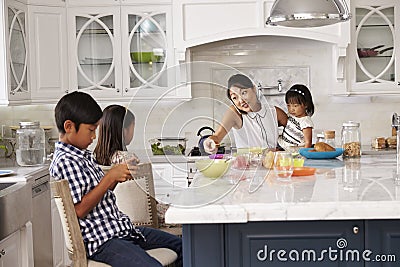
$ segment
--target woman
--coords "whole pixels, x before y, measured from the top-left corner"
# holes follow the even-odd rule
[[[287,122],[287,115],[282,109],[268,104],[265,98],[259,91],[253,83],[247,76],[241,74],[237,74],[230,77],[228,81],[228,85],[227,96],[233,103],[224,115],[220,126],[215,133],[204,141],[204,148],[207,153],[215,153],[220,143],[231,129],[235,139],[236,147],[240,148],[253,147],[271,148],[274,149],[277,147],[278,133],[278,126],[285,126]]]

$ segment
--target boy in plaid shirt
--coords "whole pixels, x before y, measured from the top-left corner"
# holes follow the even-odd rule
[[[101,109],[94,99],[88,94],[80,92],[74,92],[63,96],[55,107],[55,117],[60,136],[50,168],[50,174],[57,180],[64,179],[68,180],[75,209],[79,222],[88,258],[114,266],[123,267],[145,267],[162,266],[159,262],[147,254],[144,250],[162,247],[169,248],[175,251],[178,256],[177,264],[180,265],[182,260],[182,246],[181,239],[175,236],[159,230],[145,227],[135,227],[127,216],[118,209],[115,196],[113,190],[118,183],[132,179],[131,172],[136,170],[131,165],[129,171],[126,164],[120,164],[115,166],[105,175],[95,161],[91,152],[87,148],[96,137],[96,130],[102,115]]]

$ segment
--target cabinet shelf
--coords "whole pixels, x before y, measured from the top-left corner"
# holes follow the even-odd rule
[[[378,56],[364,57],[360,57],[360,59],[364,59],[379,58],[390,58],[393,56],[391,55],[389,56]]]
[[[84,29],[84,30],[83,34],[88,35],[108,35],[107,31],[104,29]],[[76,33],[78,34],[82,29],[77,29]],[[109,29],[112,34],[113,34],[114,30],[111,28]]]
[[[389,25],[387,24],[379,25],[381,24],[374,24],[372,25],[362,25],[361,27],[364,28],[369,28],[384,27],[389,27]],[[361,25],[356,25],[356,28],[360,27],[360,26]],[[393,27],[396,25],[392,24]]]
[[[80,63],[81,66],[93,66],[106,65],[108,66],[112,64],[111,62],[109,63]]]

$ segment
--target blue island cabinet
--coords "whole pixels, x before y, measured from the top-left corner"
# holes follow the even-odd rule
[[[184,267],[247,267],[276,266],[302,266],[306,267],[319,266],[375,266],[400,266],[400,221],[392,220],[339,220],[335,221],[291,221],[259,222],[220,224],[192,224],[183,226]]]

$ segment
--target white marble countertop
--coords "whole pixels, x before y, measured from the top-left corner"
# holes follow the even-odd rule
[[[336,220],[359,219],[400,219],[400,185],[396,185],[394,178],[396,163],[396,154],[391,154],[387,155],[363,155],[360,159],[344,160],[340,158],[329,160],[306,160],[304,166],[317,167],[316,174],[311,176],[293,176],[290,183],[277,181],[272,171],[268,174],[266,169],[245,173],[245,179],[236,184],[232,183],[232,171],[228,172],[225,176],[218,179],[205,178],[201,173],[196,173],[192,187],[184,190],[177,194],[171,193],[169,201],[171,205],[166,214],[166,223],[196,224],[205,223],[241,223],[251,221],[280,221],[303,220]],[[257,183],[250,182],[253,176]],[[263,183],[256,191],[259,182]]]

